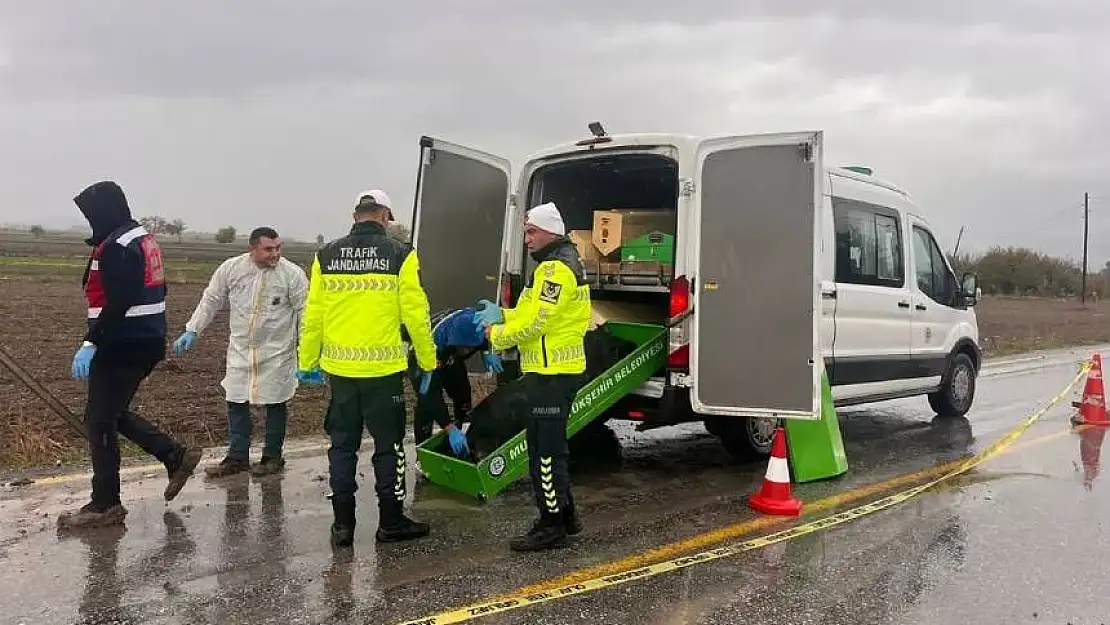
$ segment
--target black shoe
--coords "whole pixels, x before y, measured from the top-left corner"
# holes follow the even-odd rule
[[[205,468],[205,475],[211,479],[218,479],[242,473],[249,470],[250,466],[248,460],[226,457],[218,463],[210,465]]]
[[[174,499],[184,486],[186,482],[192,475],[202,456],[202,451],[197,448],[184,448],[176,462],[171,465],[167,465],[167,470],[169,474],[169,481],[164,492],[164,497],[167,502]]]
[[[383,502],[380,508],[379,526],[376,532],[376,541],[381,542],[393,542],[413,540],[427,536],[430,532],[430,526],[426,523],[414,521],[403,514],[402,504],[398,502]]]
[[[567,543],[567,533],[560,515],[556,514],[545,513],[534,524],[530,531],[523,536],[515,538],[510,541],[510,549],[519,552],[531,552],[565,547]]]
[[[343,547],[352,545],[356,526],[355,503],[353,499],[333,499],[332,504],[334,519],[331,529],[331,542],[333,546]]]
[[[263,456],[260,462],[251,466],[250,471],[253,477],[262,477],[274,474],[279,473],[284,469],[285,461],[282,457],[271,457]]]
[[[576,512],[574,504],[569,504],[563,508],[562,515],[563,524],[566,534],[571,535],[576,535],[580,533],[583,528],[580,520]]]
[[[58,519],[58,529],[63,530],[106,527],[114,525],[120,525],[124,523],[128,511],[120,504],[101,506],[90,502],[78,510],[61,514]]]
[[[343,525],[333,522],[331,529],[331,544],[336,547],[346,547],[353,545],[354,535],[354,527]]]

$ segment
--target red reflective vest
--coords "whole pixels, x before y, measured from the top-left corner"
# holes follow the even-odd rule
[[[95,247],[91,255],[85,287],[85,291],[88,307],[88,324],[91,332],[108,301],[104,287],[105,276],[100,268],[100,260],[107,245],[120,245],[131,250],[130,257],[143,264],[144,281],[141,298],[126,311],[125,318],[106,340],[111,342],[152,338],[164,338],[166,329],[165,311],[166,307],[165,297],[166,293],[163,255],[156,238],[140,226],[126,226],[112,233],[105,241]]]

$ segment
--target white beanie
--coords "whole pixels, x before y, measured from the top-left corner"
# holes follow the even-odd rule
[[[547,232],[558,235],[565,235],[565,226],[562,218],[555,204],[551,202],[548,202],[537,206],[528,211],[525,223],[527,225],[532,225]]]

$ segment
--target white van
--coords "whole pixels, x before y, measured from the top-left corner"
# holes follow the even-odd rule
[[[665,272],[609,276],[588,272],[595,301],[636,302],[657,311],[658,324],[672,323],[667,369],[613,407],[607,417],[639,421],[642,429],[699,420],[737,457],[756,458],[769,454],[774,426],[778,418],[814,418],[818,413],[822,358],[838,406],[925,395],[939,416],[963,416],[972,405],[981,359],[975,313],[978,277],[968,273],[959,282],[919,209],[904,191],[871,175],[869,169],[824,166],[822,131],[705,138],[671,134],[609,135],[595,122],[588,138],[536,152],[526,160],[515,190],[506,158],[423,136],[413,220],[413,240],[420,253],[423,280],[434,310],[472,305],[482,296],[512,306],[534,264],[523,246],[522,225],[526,208],[551,200],[558,205],[568,230],[591,230],[595,209],[654,209],[673,218],[674,259]]]

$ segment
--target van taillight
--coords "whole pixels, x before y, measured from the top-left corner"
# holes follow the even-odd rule
[[[667,363],[669,368],[676,369],[686,369],[689,367],[690,355],[690,348],[689,344],[681,346],[676,350],[668,355],[668,359]]]
[[[684,276],[680,276],[672,281],[670,287],[670,307],[669,314],[671,320],[688,310],[690,303],[690,288],[689,281]]]

